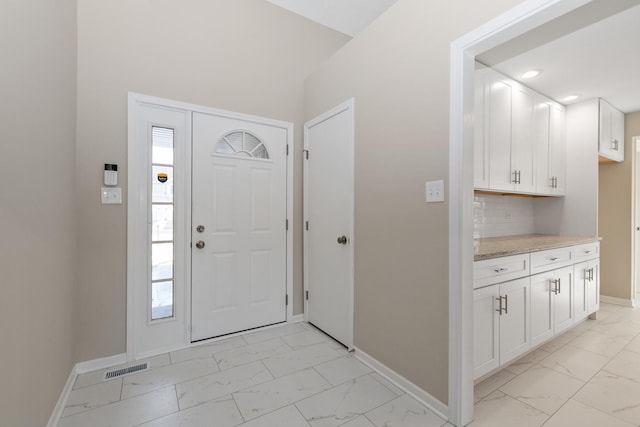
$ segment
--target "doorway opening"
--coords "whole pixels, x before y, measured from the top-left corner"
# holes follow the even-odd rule
[[[614,13],[609,7],[630,7],[609,2],[582,0],[533,0],[522,3],[508,12],[454,41],[451,48],[450,153],[449,272],[449,421],[458,426],[466,425],[473,420],[473,363],[472,359],[473,331],[473,292],[471,284],[473,280],[473,169],[474,165],[473,146],[474,131],[473,121],[467,119],[474,116],[474,70],[476,57],[497,47],[512,42],[511,48],[526,39],[525,35],[538,35],[528,40],[533,43],[541,43],[574,31]],[[546,26],[551,22],[558,25]]]

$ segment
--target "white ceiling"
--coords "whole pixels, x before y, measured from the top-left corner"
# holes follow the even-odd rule
[[[267,0],[269,2],[303,16],[313,21],[353,37],[373,21],[397,0]]]
[[[480,56],[479,60],[484,63],[536,90],[558,101],[567,95],[580,94],[581,96],[576,102],[596,97],[602,97],[624,112],[640,111],[640,6],[634,6],[626,10],[560,37],[503,61],[501,54],[494,52],[489,52]],[[541,74],[534,79],[524,80],[520,78],[521,74],[530,69],[542,70]],[[509,46],[513,52],[515,46]]]

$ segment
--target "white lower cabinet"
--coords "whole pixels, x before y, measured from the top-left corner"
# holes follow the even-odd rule
[[[574,296],[574,302],[575,320],[580,321],[599,309],[599,259],[594,259],[589,261],[584,262],[574,265],[574,275],[575,279]]]
[[[527,351],[530,347],[529,334],[529,277],[522,278],[474,290],[474,378],[479,377],[516,358]]]
[[[505,274],[497,267],[493,285],[486,282],[491,279],[485,272],[496,266],[506,265],[513,260],[513,256],[475,262],[474,291],[474,378],[478,378],[510,362],[535,347],[563,332],[599,309],[599,243],[585,244],[551,250],[530,253],[530,263],[524,260],[524,265],[532,267],[523,269],[510,269],[508,273],[521,276],[501,283],[495,283],[506,278]],[[546,268],[554,268],[547,271],[540,271]],[[529,271],[538,273],[529,276]]]
[[[572,305],[573,299],[573,266],[562,268],[538,274],[531,277],[531,345],[535,346],[543,342],[570,327],[574,322],[574,314]]]

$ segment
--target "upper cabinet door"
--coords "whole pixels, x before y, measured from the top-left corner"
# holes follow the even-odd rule
[[[534,114],[535,96],[534,92],[523,86],[519,85],[515,85],[512,94],[512,128],[511,151],[511,175],[514,182],[514,190],[518,192],[532,193],[535,192],[535,176],[534,161],[535,157],[534,148]]]
[[[601,98],[599,101],[599,156],[607,161],[611,161],[620,162],[624,161],[624,114],[616,109],[610,104]]]
[[[566,113],[564,107],[556,104],[552,104],[550,110],[549,141],[549,173],[547,181],[551,186],[550,193],[553,195],[565,195],[565,168],[566,160],[565,156],[566,142]]]
[[[486,84],[487,108],[485,112],[488,131],[488,137],[490,149],[490,168],[489,172],[490,186],[492,190],[514,191],[514,183],[515,177],[512,173],[511,160],[511,135],[512,93],[513,89],[510,81],[495,73],[487,73]]]

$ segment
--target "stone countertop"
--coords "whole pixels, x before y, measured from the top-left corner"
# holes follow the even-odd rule
[[[537,251],[599,241],[601,239],[597,237],[555,235],[529,234],[531,235],[521,235],[474,239],[474,261]]]

